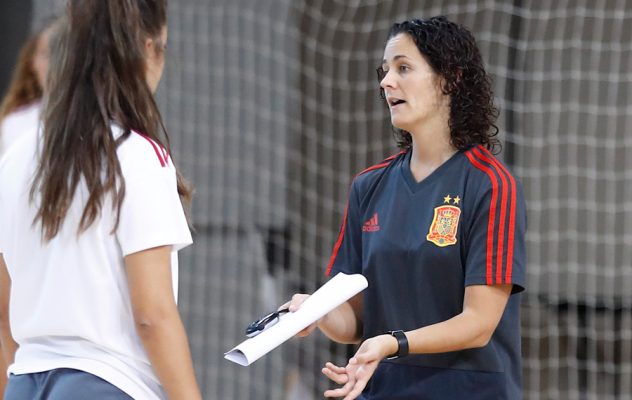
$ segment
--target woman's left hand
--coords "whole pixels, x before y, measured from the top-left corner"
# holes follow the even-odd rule
[[[344,397],[344,400],[352,400],[356,398],[361,394],[377,367],[380,361],[389,355],[395,353],[397,344],[396,340],[391,335],[381,335],[365,340],[354,356],[349,361],[346,367],[340,367],[328,362],[321,372],[336,383],[343,385],[342,387],[325,391],[324,397]]]

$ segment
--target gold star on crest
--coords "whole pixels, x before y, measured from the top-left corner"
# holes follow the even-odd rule
[[[448,195],[444,197],[444,203],[445,203],[449,204],[451,199],[452,199],[450,195],[448,193]]]
[[[460,200],[461,200],[459,196],[455,196],[453,200],[454,200],[454,204],[459,204]]]

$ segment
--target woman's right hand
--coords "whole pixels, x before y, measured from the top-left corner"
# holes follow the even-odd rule
[[[296,312],[304,302],[311,295],[303,294],[294,294],[291,300],[279,308],[283,308],[287,307],[290,312]],[[295,335],[299,337],[304,337],[310,335],[316,328],[318,324],[318,320],[305,328]]]

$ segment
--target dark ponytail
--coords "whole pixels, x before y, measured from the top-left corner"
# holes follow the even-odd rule
[[[116,151],[119,144],[127,138],[132,130],[146,134],[169,151],[169,140],[151,91],[147,84],[144,43],[147,37],[158,41],[161,31],[166,25],[166,0],[69,0],[66,25],[52,49],[49,77],[50,90],[44,114],[44,136],[41,157],[31,190],[31,200],[38,191],[41,196],[35,221],[41,221],[43,238],[48,241],[57,234],[67,214],[79,182],[84,180],[89,193],[78,228],[81,233],[93,223],[100,213],[105,195],[110,191],[117,217],[114,230],[118,224],[120,209],[125,193],[125,184]],[[188,203],[191,191],[179,176],[178,188],[182,198]],[[126,131],[116,142],[112,136],[110,124],[114,121]],[[156,51],[162,51],[162,46],[156,46]]]

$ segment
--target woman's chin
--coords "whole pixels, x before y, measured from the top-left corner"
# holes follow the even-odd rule
[[[391,123],[394,128],[406,131],[408,131],[408,124],[403,123],[400,119],[395,117],[391,117]]]

